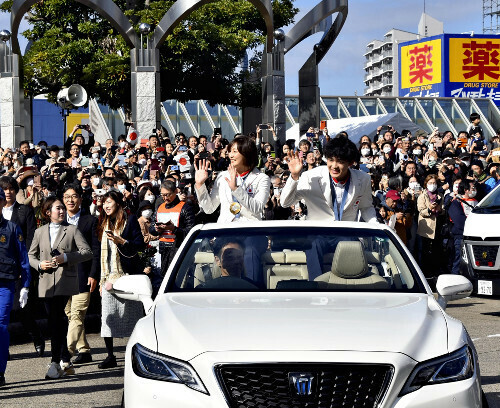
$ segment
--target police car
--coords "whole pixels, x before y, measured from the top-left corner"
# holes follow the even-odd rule
[[[384,225],[346,222],[274,222],[265,222],[203,225],[192,229],[169,268],[156,299],[151,300],[151,286],[146,276],[137,275],[121,277],[114,285],[115,293],[121,298],[143,302],[147,315],[137,323],[126,349],[123,405],[128,408],[143,407],[209,408],[214,407],[423,407],[481,407],[481,388],[477,352],[462,323],[444,313],[447,301],[467,297],[473,288],[464,276],[440,275],[437,282],[438,298],[434,297],[414,259],[394,232]]]

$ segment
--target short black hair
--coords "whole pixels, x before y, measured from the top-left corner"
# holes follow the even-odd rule
[[[334,158],[347,161],[348,162],[358,162],[360,159],[360,154],[354,142],[343,136],[339,136],[332,139],[325,144],[323,152],[324,156],[328,159],[332,159]]]
[[[480,119],[480,115],[478,113],[474,112],[470,114],[470,120],[471,122],[477,119]]]
[[[74,190],[79,197],[82,197],[83,193],[82,189],[81,188],[78,184],[67,184],[63,186],[62,192],[63,196],[68,190]]]
[[[242,240],[233,237],[229,238],[219,237],[221,238],[217,238],[213,244],[213,251],[214,255],[220,258],[222,249],[226,246],[231,243],[233,244],[237,244],[239,246],[244,250],[245,246]]]
[[[23,141],[21,141],[19,145],[19,147],[20,147],[25,144],[28,144],[29,147],[30,142],[26,140]]]
[[[164,180],[161,184],[160,188],[163,188],[171,192],[175,192],[177,187],[176,188],[176,183],[170,180]]]
[[[244,157],[246,166],[247,166],[252,170],[257,166],[258,160],[258,153],[255,141],[251,138],[247,136],[238,136],[231,141],[228,147],[229,152],[235,144],[239,153]]]
[[[4,176],[0,177],[0,186],[3,190],[12,188],[14,189],[16,194],[18,193],[20,188],[18,183],[16,179],[14,177],[8,176]]]

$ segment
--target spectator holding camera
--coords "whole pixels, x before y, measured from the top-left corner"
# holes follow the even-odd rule
[[[90,125],[84,125],[78,124],[74,126],[72,131],[68,137],[64,145],[64,149],[67,155],[68,156],[72,156],[71,151],[72,144],[76,144],[80,149],[79,153],[84,156],[88,156],[91,147],[93,147],[95,142],[94,134],[91,131]],[[89,137],[88,143],[85,143],[85,139],[81,133],[76,132],[80,130],[87,130]]]

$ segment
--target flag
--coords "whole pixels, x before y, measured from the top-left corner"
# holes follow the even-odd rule
[[[128,131],[127,138],[127,142],[132,145],[135,145],[139,139],[139,132],[132,126],[130,126]]]

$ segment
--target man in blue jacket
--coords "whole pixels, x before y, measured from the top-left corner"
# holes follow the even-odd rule
[[[26,305],[28,297],[29,286],[31,278],[28,254],[23,234],[20,227],[14,223],[5,219],[0,215],[0,386],[5,385],[5,379],[4,375],[8,359],[9,343],[9,338],[8,325],[14,298],[15,288],[15,282],[20,276],[22,281],[22,287],[19,301],[22,308]],[[0,214],[6,202],[5,192],[0,187]]]

